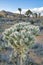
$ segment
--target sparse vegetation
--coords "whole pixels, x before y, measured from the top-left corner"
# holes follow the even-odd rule
[[[40,16],[40,13],[38,14],[38,16],[35,15],[35,17],[34,18],[33,17],[32,18],[31,17],[30,18],[28,17],[28,21],[25,20],[27,19],[27,16],[30,16],[31,13],[33,15],[33,13],[29,10],[27,14],[29,15],[25,16],[25,15],[21,14],[22,9],[20,8],[21,10],[20,10],[20,14],[15,14],[15,13],[7,12],[7,11],[2,11],[4,13],[0,14],[0,38],[3,38],[1,37],[2,33],[6,28],[10,28],[11,26],[14,25],[15,23],[19,23],[20,22],[22,23],[22,22],[26,22],[28,24],[28,22],[30,22],[30,23],[35,25],[34,23],[36,22],[36,23],[38,23],[39,20],[42,24],[39,25],[42,26],[41,28],[43,28],[43,26],[42,26],[43,25],[43,17]],[[42,46],[40,44],[37,44],[32,48],[32,50],[34,49],[34,52],[33,51],[31,51],[29,53],[30,54],[30,59],[32,61],[28,62],[28,64],[25,63],[26,65],[42,65],[43,63],[42,63],[43,61],[41,57],[43,57],[43,48],[42,47],[43,46],[43,43]],[[0,65],[16,65],[18,62],[15,61],[19,61],[20,59],[17,59],[18,55],[17,56],[16,58],[15,55],[11,56],[11,58],[9,63],[7,61],[2,61],[0,60]],[[3,48],[4,51],[2,52],[1,49],[2,49],[2,47],[0,47],[1,48],[0,50],[0,53],[5,54],[3,52],[6,52],[6,53],[8,52],[9,53],[8,51],[10,50],[6,50],[6,48],[5,49]],[[22,20],[21,21],[18,21],[18,19],[20,15],[22,16]],[[10,40],[11,43],[13,43],[12,39]],[[2,40],[0,40],[0,44],[2,43]],[[18,33],[20,29],[17,29]],[[32,19],[29,21],[29,19]],[[20,25],[20,28],[21,28],[21,25]],[[22,50],[24,47],[22,47]],[[20,57],[20,54],[19,54],[19,57]],[[29,11],[31,12],[29,13]],[[35,31],[36,33],[37,31]],[[6,39],[8,39],[7,37]],[[41,41],[40,43],[42,43]],[[19,49],[21,49],[21,47]],[[39,58],[41,59],[39,60]],[[33,60],[35,61],[33,62]],[[37,62],[35,62],[37,60]],[[35,20],[38,19],[38,20]],[[38,24],[35,24],[38,25]],[[41,30],[40,33],[41,33]],[[20,41],[20,38],[19,41]],[[3,42],[4,45],[4,42]],[[13,44],[12,45],[14,46]],[[29,58],[28,59],[29,60]],[[34,58],[36,58],[34,59]],[[22,22],[21,21],[22,21]],[[31,27],[31,26],[30,26]],[[17,28],[18,28],[18,27]],[[33,27],[32,27],[33,28]],[[13,29],[14,29],[14,28]],[[28,28],[27,28],[28,29]],[[34,30],[33,31],[34,31]],[[43,33],[42,33],[43,34]],[[9,34],[8,35],[9,35]],[[40,35],[40,34],[39,34]],[[30,39],[31,40],[31,39]],[[24,41],[24,40],[23,40]],[[5,50],[6,50],[6,51]],[[11,52],[12,53],[12,52]],[[14,54],[14,53],[13,53]],[[1,54],[0,54],[1,55]],[[26,58],[25,58],[26,59]],[[15,60],[14,60],[15,59]],[[41,62],[42,61],[42,62]],[[38,63],[39,62],[39,63]],[[19,65],[19,64],[18,65]]]

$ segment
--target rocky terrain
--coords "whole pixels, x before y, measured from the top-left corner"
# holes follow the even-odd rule
[[[32,47],[27,55],[27,60],[25,61],[25,65],[43,65],[43,24],[40,24],[38,21],[38,24],[37,23],[37,22],[33,25],[35,25],[39,25],[40,29],[40,31],[39,36],[36,37],[36,41],[33,47]],[[17,14],[12,13],[10,12],[4,11],[0,11],[0,48],[2,44],[3,47],[4,41],[3,44],[1,39],[2,33],[5,29],[10,27],[15,24],[17,19],[19,15]],[[2,51],[0,51],[0,65],[16,65],[17,61],[16,63],[17,59],[14,55],[13,55],[13,58],[11,58],[12,54],[15,54],[14,53],[14,52],[13,48],[9,47],[6,47],[5,49],[4,47]],[[42,19],[39,19],[43,21],[43,17]],[[7,24],[6,22],[7,20]],[[5,23],[2,23],[3,22]],[[43,22],[42,21],[42,23],[43,23]]]

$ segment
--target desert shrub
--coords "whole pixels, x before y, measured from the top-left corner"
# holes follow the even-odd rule
[[[29,23],[23,22],[22,23],[18,23],[14,25],[8,29],[5,30],[2,35],[3,35],[2,39],[6,42],[5,47],[9,46],[13,47],[15,51],[18,55],[20,57],[20,64],[22,65],[22,60],[21,59],[22,59],[26,60],[23,58],[26,58],[26,54],[29,49],[30,48],[34,45],[35,41],[35,36],[38,35],[39,31],[39,27],[38,26],[34,26]]]

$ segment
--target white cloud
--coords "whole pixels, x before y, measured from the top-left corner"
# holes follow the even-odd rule
[[[30,9],[32,12],[43,13],[43,7],[39,7],[41,8],[36,8]]]
[[[31,8],[30,10],[33,12],[39,13],[43,13],[43,7],[39,7],[41,8]],[[29,9],[22,9],[22,12],[20,13],[25,14],[25,12]],[[17,11],[14,11],[14,13],[19,13],[18,9]]]

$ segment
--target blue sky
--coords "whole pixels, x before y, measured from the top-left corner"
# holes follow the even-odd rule
[[[4,10],[11,11],[15,11],[19,8],[25,9],[34,8],[38,8],[43,7],[43,0],[0,0],[0,10]]]

